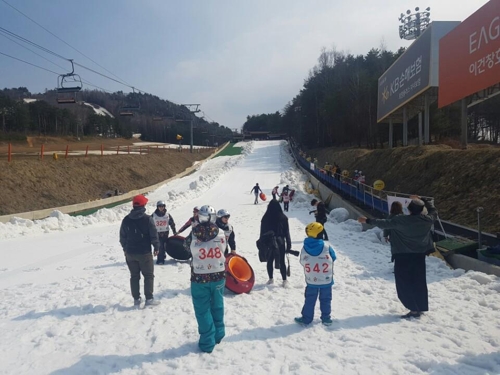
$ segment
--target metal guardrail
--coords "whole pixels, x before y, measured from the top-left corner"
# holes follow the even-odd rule
[[[409,196],[409,194],[377,190],[368,185],[359,183],[350,178],[337,174],[330,176],[321,172],[316,166],[314,170],[311,169],[311,163],[303,158],[294,147],[290,147],[297,162],[306,170],[334,192],[341,196],[360,208],[379,218],[384,218],[388,215],[389,211],[388,203],[386,199],[387,195],[402,196]],[[477,241],[479,232],[477,230],[447,221],[441,220],[441,224],[444,231],[436,229],[435,231],[436,235],[443,239],[447,236],[453,236],[462,237]],[[482,244],[489,246],[495,246],[500,244],[500,237],[489,233],[481,232]]]

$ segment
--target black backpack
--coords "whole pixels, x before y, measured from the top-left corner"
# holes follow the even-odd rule
[[[259,258],[260,262],[267,262],[270,258],[273,253],[278,252],[278,245],[276,239],[275,233],[272,231],[268,231],[261,236],[256,242],[257,247],[259,251]]]

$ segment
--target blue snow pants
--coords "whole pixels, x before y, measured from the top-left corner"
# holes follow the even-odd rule
[[[314,312],[317,299],[319,294],[320,307],[321,313],[321,320],[327,319],[331,319],[331,310],[332,290],[332,286],[326,287],[319,287],[307,286],[305,289],[305,302],[302,311],[302,316],[304,324],[307,324],[311,323],[314,317]]]
[[[225,283],[225,279],[216,282],[200,283],[191,282],[191,293],[200,336],[199,343],[199,348],[204,352],[211,353],[216,343],[219,343],[225,335],[224,314],[224,299],[223,299]]]

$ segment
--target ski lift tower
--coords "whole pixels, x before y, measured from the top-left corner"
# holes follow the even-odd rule
[[[199,108],[200,104],[181,104],[186,107],[187,107],[192,115],[194,115],[199,112],[200,112]],[[193,153],[193,120],[191,117],[190,122],[190,153]]]

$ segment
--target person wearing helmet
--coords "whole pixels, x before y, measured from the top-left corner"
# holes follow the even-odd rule
[[[216,217],[215,208],[204,204],[199,211],[199,224],[192,231],[192,240],[189,246],[192,255],[191,264],[191,294],[200,336],[198,346],[204,352],[211,353],[216,344],[220,343],[225,335],[224,314],[225,261],[223,250],[226,245],[225,234],[215,225]]]
[[[174,235],[177,234],[174,220],[171,215],[167,212],[166,205],[164,201],[157,201],[157,207],[154,213],[151,215],[155,223],[159,238],[160,243],[160,247],[158,255],[156,264],[161,265],[165,264],[166,252],[166,247],[168,246],[169,226],[172,230]]]
[[[193,216],[189,218],[187,222],[181,227],[177,233],[178,234],[182,233],[185,230],[190,227],[192,228],[196,227],[199,223],[198,212],[199,214],[199,207],[197,206],[196,205],[193,209]]]
[[[151,306],[159,304],[153,297],[154,285],[154,266],[153,255],[151,252],[151,245],[154,249],[154,256],[158,255],[160,245],[157,230],[153,218],[146,214],[145,209],[148,199],[142,195],[138,195],[133,198],[133,209],[122,221],[120,229],[120,243],[124,251],[128,268],[130,272],[130,283],[131,293],[134,299],[134,306],[139,307],[141,303],[140,288],[140,273],[144,278],[144,294],[146,299],[145,306]]]
[[[334,283],[333,276],[333,266],[336,259],[336,253],[329,243],[322,239],[323,225],[317,222],[312,222],[305,227],[307,237],[304,241],[303,247],[300,254],[300,263],[304,269],[306,285],[305,292],[305,301],[300,317],[294,318],[297,323],[306,325],[311,323],[314,317],[314,311],[316,302],[319,296],[321,315],[321,320],[324,325],[332,325],[331,313],[332,287]]]
[[[262,194],[262,191],[258,183],[256,183],[256,185],[251,189],[250,193],[252,193],[253,192],[255,196],[254,204],[258,204],[259,190]]]
[[[327,222],[326,208],[324,203],[315,199],[314,198],[311,202],[311,206],[317,207],[316,208],[316,209],[309,212],[309,214],[314,213],[317,222],[322,224],[324,228],[324,224]],[[324,229],[322,234],[324,239],[328,241],[328,236],[325,229]]]
[[[227,256],[229,252],[229,247],[231,250],[231,254],[236,254],[236,250],[235,237],[234,231],[232,225],[228,223],[230,217],[230,213],[224,209],[220,209],[217,213],[216,225],[223,230],[226,237],[226,242],[225,255]]]

